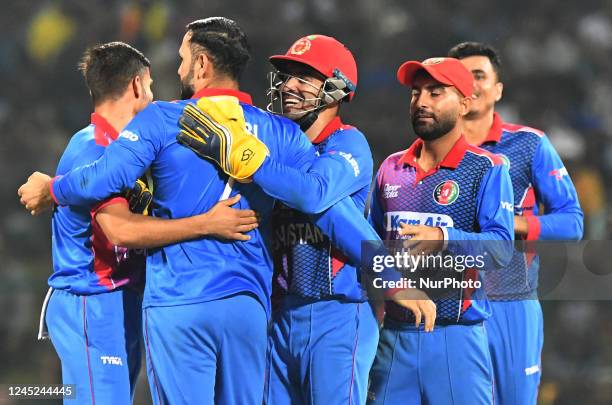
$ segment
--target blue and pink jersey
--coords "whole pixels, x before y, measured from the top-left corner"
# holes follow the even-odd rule
[[[287,295],[295,295],[303,298],[320,299],[334,298],[357,302],[366,300],[365,294],[361,286],[357,269],[358,261],[352,260],[335,245],[339,237],[331,239],[315,224],[310,216],[278,202],[272,215],[272,249],[275,271],[273,288],[274,300],[278,300]],[[365,136],[356,128],[342,123],[338,116],[330,122],[313,142],[319,157],[309,171],[325,170],[333,161],[334,169],[329,171],[328,180],[332,197],[349,195],[359,212],[363,212],[369,189],[373,168],[372,156]],[[284,176],[275,176],[277,182],[287,182],[286,186],[280,185],[279,189],[290,188],[293,180]],[[361,221],[365,229],[367,225],[362,216],[353,220],[357,225]],[[314,188],[312,193],[308,193],[308,200],[317,194]],[[261,180],[262,175],[257,175],[256,181]],[[350,232],[345,227],[341,232]],[[292,184],[301,184],[299,180]]]
[[[54,272],[49,279],[49,285],[54,288],[63,290],[76,294],[94,294],[107,292],[128,284],[134,285],[141,280],[144,274],[145,259],[143,255],[122,247],[115,246],[110,243],[95,220],[96,212],[111,204],[127,204],[127,200],[121,196],[114,196],[93,205],[77,206],[59,206],[55,208],[52,217],[52,251]],[[118,133],[100,114],[92,113],[91,124],[78,132],[72,137],[59,162],[56,174],[62,175],[74,168],[92,163],[102,155],[106,147],[117,138]]]
[[[583,228],[583,215],[574,186],[568,172],[558,154],[544,133],[540,130],[517,124],[504,123],[496,112],[489,134],[480,147],[500,156],[509,169],[514,195],[514,213],[527,219],[529,231],[525,239],[529,241],[540,240],[578,240],[582,238]],[[516,252],[509,266],[501,272],[487,274],[486,291],[491,298],[503,300],[533,298],[537,297],[538,258],[532,254]],[[539,212],[541,205],[545,212]]]
[[[499,158],[482,149],[471,146],[461,136],[437,168],[424,172],[416,162],[424,142],[416,140],[408,150],[391,155],[382,164],[378,172],[373,194],[370,220],[382,239],[389,241],[403,238],[399,234],[400,224],[424,225],[442,228],[448,243],[458,242],[467,250],[490,241],[508,241],[513,239],[512,187],[507,170]],[[490,307],[483,289],[458,289],[450,291],[443,298],[435,300],[438,312],[437,323],[469,323],[482,321],[490,315]],[[402,321],[413,321],[413,314],[392,302],[386,304],[387,315]],[[461,280],[478,279],[481,272],[471,269],[463,272],[458,276]],[[497,264],[507,263],[506,257],[500,257]],[[475,249],[474,253],[484,254]]]

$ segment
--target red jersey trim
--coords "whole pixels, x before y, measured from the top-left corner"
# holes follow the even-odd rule
[[[128,200],[124,197],[119,196],[117,197],[112,197],[99,203],[91,209],[91,214],[93,219],[95,216],[99,211],[108,206],[121,203],[122,204],[128,205]]]
[[[472,145],[468,145],[467,151],[475,154],[479,156],[487,157],[491,162],[494,166],[498,166],[503,165],[503,160],[497,155],[481,148]]]
[[[498,113],[494,113],[493,123],[489,131],[487,136],[481,144],[489,142],[494,142],[496,143],[500,141],[503,131],[503,127],[504,123],[502,122],[501,118]]]
[[[52,178],[49,184],[50,194],[53,200],[57,205],[61,205],[57,199],[53,189],[53,185],[55,181],[56,180],[62,176],[54,176],[56,177]]]
[[[240,102],[251,105],[253,104],[252,98],[248,93],[242,92],[238,90],[218,88],[204,88],[197,92],[192,96],[192,99],[198,99],[204,97],[208,97],[219,96],[223,95],[236,97]]]
[[[352,126],[343,124],[340,117],[337,116],[331,120],[323,129],[319,134],[312,142],[314,144],[318,144],[322,142],[335,132],[340,129],[344,130],[353,128]]]
[[[438,165],[441,167],[456,169],[463,158],[469,146],[463,135],[461,135],[451,149]],[[414,167],[418,167],[416,160],[420,154],[424,141],[421,139],[417,139],[406,151],[397,164],[407,164]],[[436,168],[433,172],[437,171]]]
[[[417,172],[415,182],[419,182],[426,177],[435,174],[439,169],[441,167],[456,169],[462,160],[466,152],[470,146],[462,135],[455,143],[451,149],[439,164],[439,165],[426,172],[417,164],[417,159],[420,154],[423,144],[423,139],[418,139],[409,147],[401,158],[397,162],[398,165],[405,164],[409,165],[415,168]]]
[[[540,235],[541,229],[541,222],[537,216],[532,215],[530,216],[525,216],[528,226],[528,232],[525,240],[529,241],[538,240]]]
[[[543,131],[530,127],[518,124],[503,123],[502,127],[504,131],[512,133],[521,132],[530,132],[535,134],[541,137],[542,137],[546,134]]]
[[[91,118],[90,122],[95,126],[94,133],[94,137],[96,144],[103,146],[107,146],[113,141],[117,139],[119,132],[100,114],[95,112],[91,114]]]

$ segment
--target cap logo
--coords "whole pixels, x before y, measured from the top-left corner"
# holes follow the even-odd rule
[[[451,180],[446,180],[436,186],[433,192],[433,198],[436,203],[440,205],[446,206],[451,204],[455,202],[459,196],[459,185],[455,181]]]
[[[445,59],[446,58],[435,57],[437,58],[429,58],[422,62],[423,65],[433,65],[442,63]]]
[[[306,38],[302,38],[293,44],[289,51],[290,54],[295,55],[301,55],[308,51],[311,47],[312,44],[310,40]]]

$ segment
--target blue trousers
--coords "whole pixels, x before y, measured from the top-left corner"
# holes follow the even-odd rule
[[[162,307],[150,307],[145,309],[143,318],[149,382],[154,404],[186,404],[261,405],[264,393],[267,341],[267,316],[263,306],[256,298],[247,294],[239,294],[216,300],[193,304]]]
[[[375,361],[370,374],[370,384],[368,395],[368,404],[409,405],[489,405],[493,404],[493,373],[487,343],[486,332],[482,323],[473,325],[436,325],[434,331],[427,333],[411,324],[400,322],[385,318]]]
[[[378,338],[378,325],[369,303],[349,303],[336,300],[314,301],[307,301],[289,296],[285,301],[282,308],[274,313],[270,339],[270,359],[267,404],[271,405],[284,404],[365,404],[369,370],[374,360]]]
[[[500,405],[536,405],[538,390],[541,375],[541,355],[543,344],[543,316],[539,300],[523,300],[521,301],[492,301],[493,316],[486,321],[486,325],[495,379],[495,404]]]
[[[135,386],[141,363],[141,299],[140,295],[128,289],[93,295],[77,295],[61,290],[55,290],[50,298],[46,315],[46,321],[50,338],[61,361],[63,384],[76,384],[76,400],[65,400],[71,404],[108,404],[119,405],[132,403]]]

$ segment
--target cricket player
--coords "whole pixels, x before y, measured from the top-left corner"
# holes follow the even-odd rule
[[[268,156],[281,164],[304,170],[312,165],[316,157],[315,149],[295,123],[253,107],[250,96],[238,90],[238,81],[249,58],[246,36],[234,21],[221,17],[213,17],[188,24],[179,52],[182,62],[178,70],[184,101],[152,103],[132,120],[96,162],[73,170],[48,182],[37,173],[22,188],[22,198],[27,208],[36,213],[44,209],[52,197],[60,205],[81,205],[105,198],[130,184],[150,167],[154,183],[153,215],[162,218],[181,218],[207,211],[223,196],[240,192],[242,198],[236,206],[255,210],[263,219],[260,227],[251,232],[249,241],[227,242],[204,238],[147,251],[147,280],[143,302],[143,323],[150,385],[154,402],[178,404],[206,403],[241,404],[260,404],[263,398],[272,273],[272,265],[266,242],[270,232],[268,220],[275,201],[254,184],[234,184],[225,173],[234,166],[238,168],[237,179],[246,181]],[[210,110],[225,109],[230,115],[217,114],[224,122],[213,127],[222,133],[228,127],[238,125],[241,133],[247,127],[261,139],[247,134],[220,145],[220,137],[209,144],[215,146],[222,170],[215,164],[198,156],[177,142],[182,132],[197,131],[210,123],[195,104]],[[358,256],[360,242],[377,236],[369,227],[350,229],[361,214],[350,198],[341,199],[331,196],[338,204],[318,216],[316,222],[327,235],[334,235]],[[348,231],[333,227],[345,220]],[[299,200],[302,195],[296,194],[289,200]],[[233,114],[238,108],[240,116]]]
[[[495,111],[495,104],[502,98],[503,84],[500,77],[501,62],[497,51],[489,45],[473,42],[457,44],[449,52],[449,56],[459,59],[474,76],[474,87],[471,108],[464,121],[464,133],[468,142],[481,147],[501,156],[509,167],[514,194],[514,230],[516,238],[529,241],[544,240],[580,240],[583,233],[583,215],[573,183],[561,159],[543,132],[523,125],[505,123]],[[485,286],[493,311],[492,317],[487,320],[486,325],[495,378],[495,403],[503,405],[536,404],[539,383],[541,376],[541,354],[543,343],[543,319],[541,307],[537,297],[538,260],[530,255],[516,251],[508,267],[498,272],[487,274]],[[543,214],[539,210],[539,206],[543,206]]]
[[[442,251],[445,244],[461,247],[462,242],[467,250],[486,241],[510,241],[512,237],[512,190],[507,168],[494,155],[468,144],[462,134],[462,119],[470,110],[473,82],[470,72],[457,60],[452,58],[430,58],[423,62],[409,61],[400,66],[397,76],[400,83],[411,88],[410,118],[418,139],[407,150],[393,154],[384,161],[378,172],[372,198],[371,221],[385,241],[410,237],[410,242],[434,252]],[[490,309],[482,288],[452,288],[433,299],[437,306],[436,327],[432,333],[424,334],[421,326],[415,326],[413,315],[388,301],[376,359],[371,371],[368,398],[370,404],[492,404],[493,377],[483,321],[490,315]],[[480,273],[470,270],[454,273],[462,281],[477,281]],[[509,254],[497,256],[493,262],[498,267],[508,262]]]
[[[374,314],[360,283],[357,268],[306,215],[279,202],[272,214],[272,250],[274,265],[273,300],[276,304],[271,331],[270,371],[267,404],[365,404],[369,369],[373,362],[378,340],[378,327]],[[291,119],[298,123],[315,147],[320,157],[337,155],[346,161],[333,171],[329,183],[353,200],[358,209],[363,212],[371,181],[373,163],[368,143],[363,134],[354,127],[343,123],[339,115],[340,104],[352,100],[357,86],[357,66],[352,53],[335,38],[322,35],[310,35],[299,39],[284,54],[270,57],[270,61],[276,69],[271,75],[270,102],[268,109]],[[340,77],[346,78],[346,86]]]
[[[80,403],[104,403],[131,404],[141,361],[141,292],[144,275],[145,255],[127,247],[139,248],[156,247],[181,240],[214,233],[209,214],[178,220],[162,220],[138,214],[146,210],[152,196],[148,190],[141,181],[138,187],[128,193],[114,196],[93,205],[56,207],[52,217],[52,249],[54,271],[48,281],[53,290],[47,309],[46,322],[52,342],[61,360],[63,384],[75,384],[76,398]],[[105,148],[117,138],[120,129],[152,101],[150,63],[143,54],[125,43],[113,42],[92,47],[85,52],[80,65],[94,104],[91,124],[73,136],[58,165],[57,174],[61,175],[73,168],[93,162],[103,154]],[[247,213],[254,221],[255,212]]]

